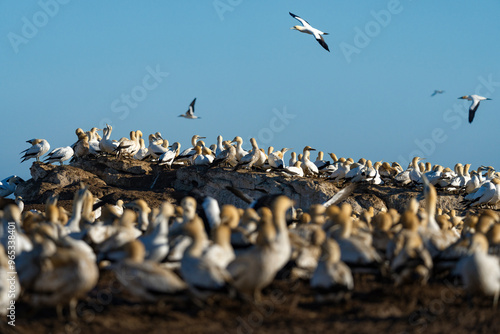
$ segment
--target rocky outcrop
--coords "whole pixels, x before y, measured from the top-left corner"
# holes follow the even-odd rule
[[[155,163],[132,160],[120,160],[110,157],[80,159],[69,166],[57,166],[36,162],[31,167],[32,179],[17,187],[16,194],[21,195],[27,203],[43,203],[50,195],[55,194],[61,199],[70,200],[81,182],[85,183],[96,197],[111,196],[115,199],[131,200],[143,197],[150,205],[157,206],[163,200],[176,201],[188,194],[214,197],[222,204],[233,204],[239,207],[244,207],[248,204],[241,198],[256,199],[264,195],[285,195],[293,199],[298,207],[306,208],[315,203],[324,203],[338,192],[341,188],[329,181],[321,178],[305,178],[285,176],[278,172],[258,172],[242,170],[236,171],[223,168],[211,168],[199,166],[183,167],[170,170]],[[404,210],[412,198],[416,198],[424,207],[422,190],[390,186],[358,185],[356,189],[344,200],[352,205],[357,213],[371,206],[377,211],[394,208],[400,212]],[[446,210],[463,208],[459,203],[463,196],[439,192],[438,206]]]

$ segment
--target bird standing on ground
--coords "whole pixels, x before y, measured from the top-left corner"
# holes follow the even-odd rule
[[[54,162],[59,162],[62,166],[64,161],[68,160],[73,157],[74,153],[73,149],[69,146],[65,147],[56,148],[50,152],[45,160],[45,162],[51,163]]]
[[[476,95],[466,95],[468,96],[464,96],[457,98],[459,99],[463,99],[467,100],[472,101],[472,103],[469,109],[469,123],[472,123],[473,119],[481,101],[486,100],[491,100],[491,99]]]
[[[194,113],[194,107],[196,99],[195,97],[194,99],[191,103],[188,110],[187,110],[185,114],[182,114],[177,117],[182,117],[190,119],[195,119],[200,118],[202,117],[195,116]]]
[[[297,25],[292,27],[291,29],[297,30],[301,32],[313,35],[318,42],[325,50],[330,51],[327,44],[326,43],[323,38],[322,35],[328,35],[328,33],[323,32],[313,27],[305,20],[296,15],[289,12],[290,15],[302,23],[302,27]]]
[[[25,154],[20,158],[24,159],[20,162],[23,162],[27,160],[32,158],[36,158],[36,161],[40,161],[40,156],[41,156],[49,151],[50,147],[49,143],[44,139],[33,139],[26,141],[29,143],[33,145],[29,148],[21,152]]]

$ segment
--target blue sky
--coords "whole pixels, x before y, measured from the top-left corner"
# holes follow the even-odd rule
[[[31,161],[20,164],[19,152],[30,146],[25,140],[45,137],[53,148],[70,145],[76,141],[75,129],[81,126],[85,130],[108,123],[113,125],[112,138],[118,139],[139,128],[145,135],[159,131],[171,142],[179,141],[185,149],[194,133],[205,136],[213,144],[220,133],[227,140],[241,135],[248,149],[250,137],[255,137],[261,146],[290,147],[299,152],[306,145],[340,156],[407,163],[412,155],[421,155],[431,162],[453,167],[457,162],[500,167],[499,141],[500,109],[500,20],[500,2],[495,0],[477,2],[463,1],[256,1],[241,0],[173,1],[71,1],[65,0],[0,1],[0,108],[2,115],[0,179],[14,173],[28,179]],[[299,23],[288,15],[289,11],[302,17],[319,29],[329,33],[325,38],[332,52],[327,52],[310,36],[289,28]],[[458,100],[459,96],[475,93],[494,99],[482,102],[472,124],[467,123],[468,101]],[[176,117],[185,112],[193,97],[197,98],[196,113],[203,118],[195,121]],[[445,90],[445,94],[429,97],[435,88]]]

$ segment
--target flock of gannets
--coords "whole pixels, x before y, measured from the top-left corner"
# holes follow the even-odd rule
[[[297,25],[292,27],[291,29],[296,30],[300,32],[309,34],[314,36],[318,42],[325,50],[330,51],[328,46],[324,40],[323,35],[328,35],[328,33],[323,32],[311,26],[307,21],[296,15],[290,12],[289,13],[290,15],[302,23],[302,27]],[[476,112],[479,105],[480,101],[492,99],[476,95],[468,95],[466,96],[459,97],[459,99],[465,99],[473,102],[472,103],[469,109],[469,123],[472,123]],[[442,94],[446,91],[442,90],[434,90],[430,97],[432,97],[438,94]]]
[[[22,213],[16,204],[8,204],[0,211],[2,219],[0,234],[0,306],[9,303],[4,272],[6,267],[5,252],[8,246],[8,225],[15,224],[18,241],[16,251],[17,295],[34,308],[56,307],[58,316],[62,317],[64,307],[69,306],[70,316],[75,319],[78,301],[96,287],[102,269],[114,274],[121,287],[118,291],[138,302],[157,302],[172,295],[183,294],[199,305],[215,294],[225,294],[230,298],[239,297],[246,301],[261,302],[263,289],[271,284],[279,271],[289,267],[292,273],[291,280],[308,280],[318,302],[337,302],[351,297],[355,284],[353,273],[368,274],[392,280],[396,286],[411,283],[425,285],[430,278],[437,280],[452,276],[460,278],[468,296],[481,295],[491,296],[496,307],[500,290],[500,216],[489,208],[477,216],[470,214],[461,218],[453,211],[446,213],[436,208],[437,191],[424,175],[422,188],[426,206],[420,207],[414,198],[406,210],[400,214],[393,209],[376,213],[370,208],[358,214],[346,203],[339,206],[315,204],[308,208],[293,208],[294,202],[285,196],[265,196],[242,210],[230,205],[220,206],[214,198],[196,199],[186,196],[178,206],[165,202],[158,208],[150,208],[145,201],[139,200],[119,206],[104,204],[99,215],[93,209],[94,197],[83,184],[75,194],[73,210],[70,214],[57,205],[57,198],[49,198],[44,212],[30,211]]]
[[[338,183],[396,184],[422,186],[426,200],[425,211],[413,202],[403,214],[367,211],[357,215],[348,204],[338,206],[327,204],[312,206],[291,220],[286,217],[294,203],[282,195],[268,205],[240,210],[228,205],[219,208],[217,201],[203,205],[208,224],[197,215],[197,201],[187,196],[178,208],[166,203],[152,211],[142,199],[119,207],[106,207],[98,220],[92,209],[93,196],[84,186],[76,193],[71,217],[67,216],[54,199],[48,200],[45,213],[26,212],[21,219],[19,206],[11,205],[3,209],[0,254],[0,305],[7,305],[5,274],[5,256],[8,223],[15,223],[21,243],[17,248],[19,281],[28,301],[33,307],[55,306],[60,317],[64,305],[69,305],[71,317],[76,317],[76,302],[97,285],[100,265],[112,271],[127,292],[143,302],[156,302],[166,295],[189,292],[193,298],[203,300],[215,293],[237,292],[241,297],[260,302],[262,289],[271,284],[277,273],[289,264],[296,276],[309,280],[318,300],[340,300],[348,297],[354,286],[353,273],[368,273],[391,277],[397,286],[411,281],[425,284],[434,273],[460,276],[467,292],[493,296],[495,307],[500,293],[500,267],[499,263],[500,219],[494,211],[485,211],[479,216],[457,217],[455,213],[436,213],[436,187],[449,191],[467,193],[463,202],[469,206],[494,207],[500,200],[500,175],[491,167],[482,166],[476,171],[469,171],[470,165],[457,164],[453,169],[421,162],[416,156],[405,171],[398,163],[340,158],[330,152],[331,163],[320,150],[316,161],[311,161],[312,147],[306,146],[299,156],[293,151],[287,167],[284,157],[288,147],[276,152],[272,146],[266,151],[259,147],[255,138],[250,138],[251,150],[243,150],[243,139],[237,135],[232,141],[223,141],[222,135],[217,137],[217,144],[208,147],[199,135],[192,136],[192,146],[180,153],[180,142],[171,144],[158,133],[149,135],[147,148],[141,131],[130,131],[130,138],[111,139],[112,126],[103,129],[75,130],[78,140],[73,145],[54,149],[46,157],[45,162],[51,163],[89,156],[114,155],[121,159],[151,160],[163,165],[186,165],[256,169],[296,177],[319,177]],[[31,147],[23,151],[22,162],[35,157],[37,161],[51,149],[46,139],[30,139]],[[322,36],[328,34],[312,27],[306,20],[289,13],[303,25],[290,28],[312,35],[325,50],[330,51]],[[469,124],[473,121],[480,101],[492,99],[476,95],[459,97],[472,102],[469,111]],[[0,186],[2,196],[10,195],[21,180],[13,176],[3,180]],[[186,113],[178,116],[197,120],[194,113],[195,97]],[[442,94],[444,90],[435,90],[431,96]],[[244,245],[246,249],[233,249]],[[97,131],[103,131],[102,139]]]
[[[178,141],[171,144],[158,132],[149,135],[149,142],[147,148],[142,139],[143,133],[139,130],[130,132],[130,138],[122,138],[117,141],[110,138],[112,127],[108,125],[103,130],[103,139],[98,134],[99,129],[93,128],[87,132],[80,129],[75,130],[78,140],[71,146],[53,149],[47,156],[46,163],[57,162],[61,164],[66,160],[92,156],[115,156],[122,160],[127,158],[149,161],[172,168],[172,166],[186,166],[231,167],[235,170],[242,169],[259,170],[294,177],[318,177],[338,183],[363,183],[379,185],[386,184],[395,184],[407,186],[422,186],[425,178],[433,185],[445,191],[466,194],[463,202],[469,206],[495,206],[500,200],[500,174],[492,167],[481,166],[476,170],[470,170],[471,165],[458,163],[453,169],[428,162],[424,164],[421,157],[414,157],[406,170],[396,162],[391,163],[379,161],[375,162],[362,158],[356,162],[351,158],[338,157],[333,153],[328,153],[333,161],[326,160],[323,152],[319,151],[316,159],[312,162],[311,154],[315,149],[306,145],[300,155],[293,151],[287,165],[285,157],[288,147],[276,152],[272,146],[266,151],[260,148],[255,138],[250,139],[252,148],[248,151],[243,148],[243,139],[237,135],[232,141],[224,141],[221,135],[217,137],[217,144],[211,145],[212,149],[202,140],[207,138],[197,135],[192,136],[191,146],[181,152],[181,145]],[[48,151],[49,143],[44,139],[34,139],[27,142],[32,142],[32,147],[22,152],[38,158]],[[0,181],[0,190],[5,190],[5,196],[11,193],[17,184],[23,180],[13,176]],[[89,141],[95,142],[95,148],[91,151]]]

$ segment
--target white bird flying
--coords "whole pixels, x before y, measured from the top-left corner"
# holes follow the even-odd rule
[[[194,107],[196,99],[196,97],[191,103],[188,110],[187,110],[185,114],[182,114],[177,117],[182,117],[190,119],[195,119],[200,118],[202,117],[195,116],[194,113]]]
[[[327,44],[326,43],[323,38],[322,35],[328,35],[328,33],[323,32],[313,27],[305,20],[296,15],[289,12],[290,15],[302,23],[302,27],[297,25],[291,28],[292,29],[297,30],[301,32],[313,35],[315,38],[319,43],[325,50],[330,51]]]
[[[486,100],[491,100],[491,99],[476,95],[466,95],[468,96],[464,96],[457,98],[459,99],[463,99],[467,100],[472,101],[472,103],[469,109],[469,123],[472,123],[473,119],[481,101]]]
[[[434,90],[433,94],[430,96],[432,97],[438,94],[442,94],[446,91],[442,90]]]

